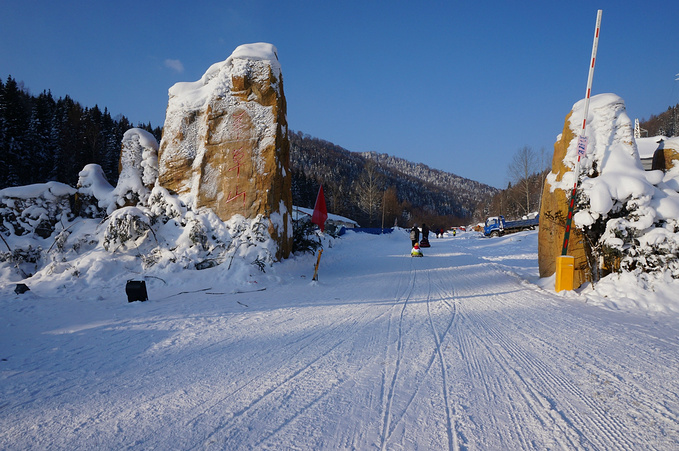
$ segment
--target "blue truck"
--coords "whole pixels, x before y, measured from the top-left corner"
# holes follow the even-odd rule
[[[525,230],[534,230],[539,224],[539,215],[536,215],[532,218],[530,218],[513,221],[505,221],[504,216],[496,216],[487,218],[484,227],[484,235],[490,237],[494,237]]]

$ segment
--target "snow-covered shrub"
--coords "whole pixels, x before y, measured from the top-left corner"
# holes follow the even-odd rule
[[[254,219],[249,220],[240,215],[236,215],[225,223],[226,226],[232,239],[225,251],[227,254],[233,252],[233,255],[243,257],[247,256],[247,259],[254,263],[263,271],[265,266],[271,266],[275,260],[275,255],[276,245],[271,238],[269,231],[269,223],[268,219],[261,215],[257,215]]]
[[[133,206],[146,203],[158,176],[158,161],[157,156],[158,144],[154,136],[145,130],[137,128],[133,128],[125,132],[122,141],[121,159],[120,164],[121,168],[117,184],[112,193],[112,199],[116,206]]]
[[[50,247],[50,251],[53,247],[56,252],[64,252],[65,245],[71,232],[66,229],[60,231],[54,240],[54,244]]]
[[[322,246],[322,242],[316,226],[312,223],[310,217],[304,216],[299,219],[293,221],[293,253],[314,253]]]
[[[148,201],[148,209],[149,207],[153,219],[159,221],[163,224],[167,223],[170,219],[174,219],[181,223],[187,212],[187,206],[180,200],[178,196],[171,195],[165,188],[156,185],[151,192]]]
[[[207,231],[200,220],[194,219],[187,224],[188,234],[189,239],[193,246],[199,246],[204,250],[208,250],[208,240]]]
[[[626,271],[635,272],[639,271],[644,272],[658,272],[669,271],[673,278],[679,278],[679,233],[677,233],[677,220],[672,220],[665,224],[664,227],[655,227],[637,238],[631,243],[621,259],[621,268]]]
[[[104,248],[110,252],[114,252],[122,246],[133,243],[139,238],[146,234],[150,231],[150,219],[139,207],[125,207],[115,211],[109,218],[107,227],[104,234],[102,243]]]
[[[10,252],[0,252],[0,262],[5,262],[17,269],[23,278],[28,277],[37,270],[40,261],[42,256],[42,249],[40,246],[34,247],[29,245],[25,248],[16,248]]]
[[[576,216],[576,222],[583,226],[586,236],[592,240],[593,249],[603,261],[605,267],[615,270],[642,272],[655,272],[670,271],[673,277],[679,278],[679,234],[676,226],[679,215],[679,193],[667,188],[666,184],[662,181],[653,186],[651,182],[660,175],[641,173],[635,181],[620,174],[613,176],[623,183],[614,189],[610,189],[611,178],[600,177],[583,181],[582,190],[585,201],[581,205],[582,209]],[[674,178],[671,173],[662,178],[669,181]],[[602,198],[607,207],[602,209]]]

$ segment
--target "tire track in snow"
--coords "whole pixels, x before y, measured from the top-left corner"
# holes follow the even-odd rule
[[[535,449],[534,437],[525,435],[532,429],[511,427],[502,434],[507,425],[507,418],[497,418],[498,407],[507,414],[511,425],[539,423],[541,430],[551,430],[558,426],[551,418],[544,414],[542,404],[522,387],[527,382],[515,374],[512,363],[502,356],[502,347],[490,337],[488,331],[491,327],[486,324],[484,317],[499,322],[505,321],[503,310],[508,307],[505,297],[515,290],[507,288],[514,285],[514,281],[503,282],[507,275],[492,271],[479,281],[476,265],[469,267],[462,268],[456,272],[458,283],[467,291],[471,291],[473,297],[465,297],[463,291],[460,295],[459,326],[456,335],[461,357],[471,384],[470,389],[480,389],[484,401],[476,404],[473,397],[467,401],[481,406],[485,409],[477,414],[483,420],[479,422],[473,420],[477,415],[467,416],[476,427],[483,428],[483,432],[472,435],[485,437],[485,442],[478,445],[485,448],[516,447],[523,449]],[[553,445],[565,448],[577,447],[578,441],[568,441]],[[492,290],[503,292],[502,296],[487,295],[477,296],[479,291],[492,293]],[[492,371],[493,367],[498,367],[499,371]],[[523,406],[529,406],[528,412]],[[516,394],[520,399],[513,399]]]
[[[394,308],[390,308],[372,318],[368,322],[348,328],[345,325],[353,323],[354,315],[338,322],[334,321],[332,327],[325,326],[322,330],[313,333],[295,342],[307,341],[302,348],[295,347],[296,353],[307,347],[312,346],[325,349],[324,353],[312,361],[305,363],[291,374],[276,383],[276,385],[268,388],[245,406],[223,421],[223,424],[214,427],[205,443],[209,443],[217,435],[224,436],[226,429],[235,430],[234,423],[247,416],[251,416],[251,411],[255,411],[267,399],[276,397],[278,392],[293,384],[313,368],[317,367],[322,368],[321,360],[335,360],[331,358],[332,353],[342,345],[352,344],[355,330],[362,329],[370,329],[371,325],[381,320],[384,316],[392,314]],[[220,405],[229,402],[233,395],[257,384],[259,377],[254,377],[234,390],[217,400],[213,400],[211,408],[205,408],[184,425],[187,427],[198,422],[200,418],[208,415]],[[295,418],[300,416],[308,409],[312,407],[330,394],[332,389],[317,397],[314,402],[307,403],[275,430],[281,430]],[[410,281],[402,294],[402,278],[399,278],[399,283],[396,291],[397,295],[392,307],[398,305],[404,296],[408,295],[412,290],[414,281]],[[344,337],[329,349],[325,348],[325,342],[329,342],[338,337]],[[269,434],[264,440],[271,438]],[[303,355],[310,353],[306,350]],[[336,389],[339,385],[332,387]]]
[[[453,419],[455,414],[454,409],[451,408],[451,403],[448,388],[448,378],[446,360],[443,355],[441,344],[450,329],[455,321],[456,317],[454,310],[448,326],[441,336],[439,334],[433,320],[431,312],[431,296],[427,296],[427,313],[429,321],[435,341],[436,347],[436,352],[441,368],[442,390],[442,394],[444,402],[446,414],[446,430],[448,438],[448,446],[449,450],[458,450],[459,446],[456,431],[456,426]],[[428,273],[428,282],[430,287],[432,286],[430,270]]]
[[[219,434],[221,439],[228,443],[228,439],[233,439],[239,432],[243,432],[243,428],[239,428],[240,424],[250,411],[256,408],[276,392],[280,390],[302,375],[316,368],[320,368],[319,362],[330,355],[336,349],[348,340],[343,340],[333,346],[324,353],[305,366],[298,369],[285,378],[283,382],[265,390],[262,395],[253,400],[246,406],[232,413],[227,422],[212,430],[203,440],[203,445],[208,445],[215,442],[213,438]],[[198,444],[191,449],[198,448]],[[229,431],[225,431],[228,427]],[[231,434],[227,434],[230,430]],[[238,443],[237,439],[234,443]],[[315,398],[320,400],[320,397]]]
[[[542,338],[541,334],[524,332],[517,330],[512,333],[521,336],[525,340],[504,341],[508,352],[527,369],[533,373],[531,379],[543,382],[545,387],[554,392],[557,387],[559,393],[568,393],[596,414],[597,421],[590,415],[583,416],[573,403],[562,397],[560,401],[568,407],[570,421],[577,424],[582,430],[587,430],[590,423],[595,427],[594,436],[605,436],[617,431],[621,445],[642,441],[640,437],[636,437],[636,428],[630,433],[626,432],[627,426],[618,417],[609,415],[606,398],[617,398],[622,395],[629,399],[629,403],[644,406],[643,412],[653,412],[655,416],[646,419],[649,423],[662,422],[676,434],[679,430],[679,420],[673,412],[657,402],[659,388],[673,397],[676,392],[669,387],[660,387],[652,391],[640,383],[620,375],[628,373],[629,368],[619,365],[617,356],[610,356],[604,352],[592,353],[586,349],[578,348],[577,358],[571,353],[567,353],[560,346],[556,346]],[[517,344],[521,342],[530,342],[543,346],[542,355],[558,356],[558,360],[568,364],[560,365],[565,368],[571,368],[571,372],[566,376],[556,373],[543,361],[534,357]],[[575,331],[577,328],[594,329],[594,325],[580,324],[580,317],[569,319],[570,325],[564,323],[565,315],[559,315],[560,322],[535,321],[534,329],[555,330],[562,328]],[[600,325],[598,330],[589,330],[590,340],[605,342],[610,332]],[[595,381],[577,384],[571,381],[579,379],[573,371],[579,371],[581,380],[586,377]],[[598,384],[601,386],[601,392],[597,391],[594,396],[584,390]],[[661,363],[650,359],[646,363],[640,362],[641,367]],[[666,364],[668,369],[677,367],[675,358]],[[611,366],[618,367],[617,371],[612,370]],[[599,430],[609,431],[599,434]]]
[[[401,364],[403,348],[403,321],[406,308],[409,300],[414,290],[417,276],[417,272],[414,267],[414,261],[410,260],[409,283],[403,294],[398,297],[394,305],[401,304],[400,300],[403,299],[402,305],[398,319],[398,325],[396,335],[396,355],[390,382],[388,382],[387,369],[386,367],[383,373],[382,382],[383,411],[381,433],[381,442],[380,449],[385,450],[390,434],[391,412],[395,392],[395,388],[397,381]],[[390,341],[391,331],[391,320],[387,333]]]
[[[556,374],[538,358],[524,351],[515,338],[509,339],[493,324],[482,315],[477,315],[474,321],[476,328],[475,335],[486,347],[503,370],[513,381],[514,385],[534,414],[538,416],[545,427],[552,425],[559,428],[569,443],[561,443],[569,447],[576,446],[613,447],[617,449],[632,449],[633,443],[625,431],[625,427],[617,418],[610,416],[595,402],[567,379]],[[558,393],[570,393],[574,398],[588,406],[595,415],[583,417],[563,396],[558,403],[567,406],[571,415],[567,415],[557,404],[553,395],[555,386],[559,388]]]
[[[155,390],[149,394],[119,405],[114,409],[106,409],[103,418],[98,418],[97,422],[105,421],[112,423],[131,418],[137,412],[150,412],[163,413],[163,406],[167,404],[167,400],[176,397],[177,389],[174,385],[164,387],[161,383],[160,390]],[[192,384],[189,390],[194,394],[190,397],[191,403],[189,410],[195,410],[200,409],[200,413],[193,419],[197,421],[201,414],[207,413],[209,409],[221,403],[228,402],[234,392],[220,389],[218,393],[227,393],[217,398],[206,398],[204,392],[201,396],[200,384]],[[339,321],[334,328],[322,328],[321,332],[308,333],[294,342],[297,351],[302,350],[317,343],[325,335],[340,336],[339,330],[346,328],[346,324],[351,323],[351,318],[344,321]],[[121,371],[113,380],[106,381],[106,386],[112,387],[121,386],[126,387],[135,392],[140,391],[145,393],[144,387],[148,385],[148,379],[129,378],[129,370]],[[206,363],[218,358],[221,348],[220,343],[233,341],[230,337],[210,344],[201,348],[201,353],[190,358],[197,362],[198,367],[204,367]],[[180,358],[163,360],[163,364],[150,369],[149,374],[162,374],[184,360]],[[235,391],[237,391],[248,386],[256,385],[257,379],[253,378]],[[203,385],[202,389],[209,393],[213,392],[213,387]],[[288,344],[281,346],[280,350],[292,345]],[[80,412],[79,416],[88,414],[86,412]],[[302,346],[298,346],[300,342],[304,342]],[[379,316],[370,322],[378,320]],[[185,399],[187,392],[183,391]],[[185,427],[194,424],[190,422]],[[306,355],[311,354],[305,351]]]
[[[462,421],[462,411],[456,415],[458,423],[458,434],[463,440],[463,447],[470,446],[465,436],[479,436],[473,429],[484,428],[485,423],[476,421],[474,416],[468,412],[470,405],[463,404],[463,399],[475,389],[480,389],[483,401],[480,405],[486,406],[491,405],[498,400],[498,393],[502,393],[504,388],[493,374],[488,372],[487,356],[482,355],[470,331],[475,325],[466,312],[464,301],[457,297],[454,304],[447,303],[450,309],[455,311],[456,319],[451,337],[459,354],[459,359],[455,362],[462,365],[467,378],[457,378],[465,384],[460,387],[457,402],[465,413],[464,421]],[[486,436],[493,434],[497,436],[496,442],[484,443],[479,444],[480,448],[497,448],[501,442],[500,432],[503,428],[492,411],[482,414],[483,418],[490,422],[491,427],[480,436]],[[528,448],[527,443],[523,442],[523,448]],[[469,401],[476,404],[473,398]]]
[[[554,438],[560,447],[566,449],[578,448],[580,440],[578,436],[571,436],[566,429],[545,412],[550,405],[535,395],[527,385],[526,381],[513,367],[512,363],[503,354],[502,346],[486,336],[488,326],[482,324],[483,320],[471,313],[468,317],[472,326],[466,331],[474,340],[469,340],[467,345],[469,349],[481,346],[486,352],[488,361],[494,361],[502,372],[493,372],[492,378],[484,374],[492,365],[488,363],[476,367],[475,371],[480,373],[487,395],[488,401],[497,402],[502,402],[501,396],[506,396],[509,400],[507,412],[511,419],[510,424],[533,424],[536,419],[542,430],[557,429],[568,439],[564,442],[559,435],[554,434]],[[534,449],[531,438],[527,437],[525,427],[509,430],[509,435],[519,441],[519,447],[523,449]],[[497,435],[503,446],[513,447],[505,442],[507,438]],[[499,432],[502,425],[493,417],[495,428]],[[514,399],[514,395],[519,395],[520,399]],[[529,407],[527,412],[524,407]]]
[[[245,406],[232,413],[211,431],[206,436],[202,443],[207,444],[213,441],[215,436],[219,435],[233,438],[233,434],[238,434],[238,424],[252,412],[257,409],[270,398],[276,398],[278,392],[286,391],[286,387],[295,386],[305,386],[305,375],[309,373],[317,374],[318,370],[324,368],[322,362],[328,360],[335,360],[334,356],[343,345],[352,344],[355,330],[367,328],[389,312],[385,312],[374,317],[367,323],[347,328],[347,324],[352,322],[352,317],[336,323],[334,327],[321,330],[311,334],[305,339],[306,343],[300,348],[296,348],[298,352],[304,351],[307,356],[311,352],[303,350],[309,347],[322,348],[322,353],[309,361],[303,363],[275,384],[262,390],[256,397],[248,401]],[[199,422],[200,418],[211,416],[218,406],[229,403],[237,393],[248,391],[259,383],[259,374],[212,402],[208,407],[202,406],[200,412],[184,424],[186,428]],[[313,402],[305,403],[305,407],[292,414],[293,418],[299,416],[338,387],[340,383],[336,383],[322,395],[315,396]],[[275,430],[282,430],[293,419],[288,419]],[[327,348],[326,344],[338,337],[344,337]],[[231,435],[227,435],[226,429],[232,431]],[[270,434],[263,440],[270,438]]]
[[[418,275],[424,271],[427,276],[426,283],[419,282],[419,287],[426,287],[426,294],[423,298],[426,310],[427,320],[420,325],[427,328],[432,336],[433,345],[428,358],[422,367],[423,371],[417,374],[417,379],[409,382],[415,387],[401,407],[397,416],[393,411],[393,401],[400,376],[395,374],[391,385],[392,389],[391,403],[389,407],[388,423],[384,429],[382,446],[384,447],[388,444],[397,428],[405,421],[406,416],[421,390],[425,385],[424,381],[431,376],[439,379],[438,385],[441,391],[441,397],[445,414],[445,436],[449,449],[460,449],[460,440],[455,421],[455,409],[450,406],[452,402],[449,395],[447,362],[443,354],[442,343],[446,338],[456,319],[456,306],[449,301],[455,298],[454,289],[445,289],[442,282],[433,283],[431,275],[433,270],[426,268],[419,270],[410,270]],[[434,298],[437,305],[443,305],[450,313],[442,324],[438,325],[431,308]],[[405,308],[403,307],[399,320],[401,344],[404,340],[403,323]],[[407,300],[410,301],[413,297],[416,276],[412,276],[410,286],[412,287],[407,294]],[[438,377],[431,374],[431,370],[436,361],[441,365],[441,373]],[[412,335],[420,335],[423,331],[417,330]],[[420,316],[426,312],[422,311],[415,316]],[[461,443],[465,443],[463,435]]]

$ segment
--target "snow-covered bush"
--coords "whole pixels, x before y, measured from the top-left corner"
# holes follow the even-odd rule
[[[248,259],[261,270],[264,271],[264,266],[271,266],[275,260],[276,245],[271,238],[269,232],[269,223],[268,219],[261,215],[249,220],[240,215],[236,215],[225,223],[230,235],[234,238],[227,248],[227,252],[233,251],[236,255],[244,256],[249,255]]]
[[[148,201],[148,206],[151,212],[152,218],[159,221],[164,224],[168,222],[170,219],[174,219],[181,223],[188,210],[185,204],[180,200],[178,196],[171,195],[165,188],[159,186],[155,186],[150,195]]]
[[[134,244],[138,239],[150,231],[150,219],[140,208],[134,207],[125,207],[117,210],[109,216],[107,228],[104,233],[102,243],[104,248],[109,251],[114,252],[122,246]]]
[[[118,209],[104,221],[105,229],[102,240],[102,245],[107,251],[116,253],[129,252],[141,259],[144,267],[178,265],[185,269],[202,269],[217,266],[236,257],[250,261],[261,269],[273,263],[274,244],[269,236],[267,220],[261,216],[250,221],[238,215],[226,222],[221,221],[212,210],[206,209],[197,212],[189,209],[174,196],[162,189],[156,188],[148,200],[155,202],[147,206],[125,207]]]
[[[34,248],[33,246],[29,245],[25,248],[16,248],[12,251],[8,252],[0,252],[0,263],[6,263],[17,270],[23,278],[30,277],[37,269],[42,256],[42,248],[39,246]]]
[[[669,188],[665,181],[671,181],[674,177],[672,173],[666,174],[659,183],[653,185],[652,181],[661,175],[650,173],[640,173],[637,179],[621,174],[609,173],[607,178],[602,176],[583,180],[581,211],[575,216],[576,224],[582,225],[586,236],[592,240],[593,248],[598,254],[606,267],[616,270],[640,272],[656,272],[669,271],[674,278],[679,278],[679,231],[677,227],[677,218],[679,218],[679,193]],[[610,185],[611,180],[620,181],[620,185]]]
[[[674,225],[666,224],[665,227],[658,227],[651,230],[634,241],[624,253],[621,262],[621,268],[626,271],[634,272],[638,271],[645,272],[658,272],[669,271],[673,278],[679,278],[679,233],[677,233],[676,220]]]

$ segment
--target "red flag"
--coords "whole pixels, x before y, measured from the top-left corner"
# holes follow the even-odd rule
[[[322,185],[321,185],[318,193],[311,222],[318,225],[322,232],[324,232],[325,224],[328,216],[326,204],[323,191]]]

